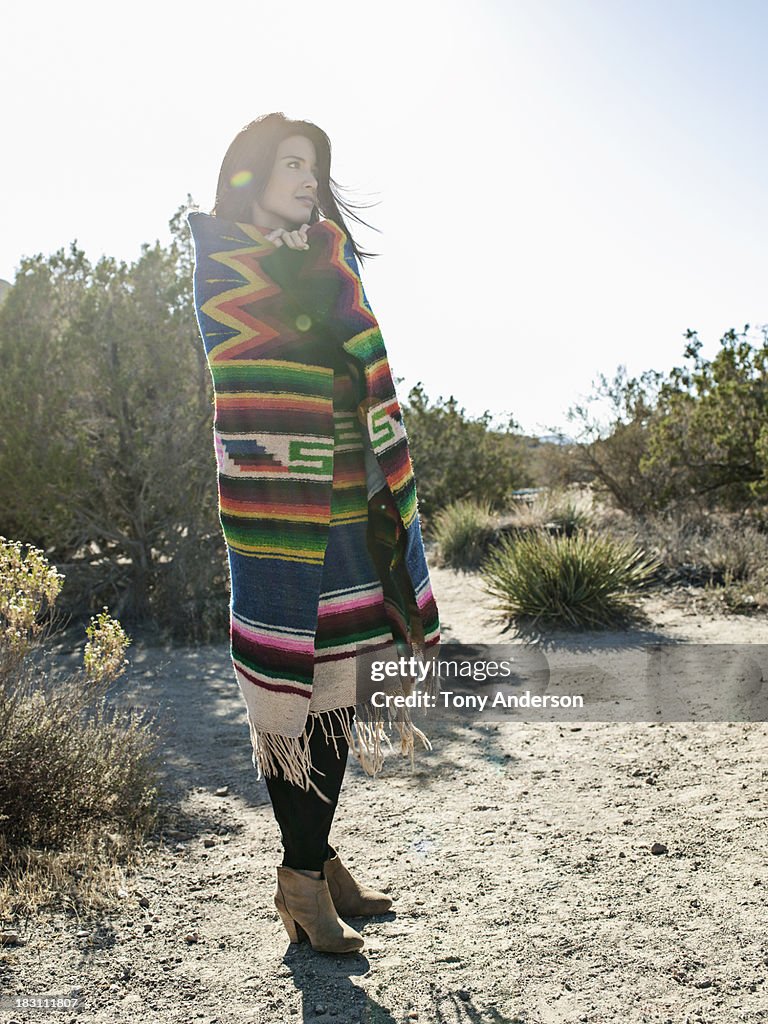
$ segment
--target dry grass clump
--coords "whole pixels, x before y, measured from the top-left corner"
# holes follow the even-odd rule
[[[614,509],[604,509],[595,520],[601,532],[619,539],[631,539],[653,553],[660,563],[659,579],[668,585],[696,591],[698,608],[716,613],[724,610],[742,613],[768,609],[768,532],[757,523],[737,514],[724,512],[694,515],[655,514],[638,519]]]
[[[83,906],[105,901],[118,867],[137,856],[142,839],[156,827],[159,817],[157,774],[159,763],[150,723],[132,709],[116,709],[107,702],[107,692],[124,670],[128,638],[106,609],[89,623],[82,667],[72,672],[57,667],[51,647],[51,613],[64,578],[49,565],[40,549],[0,539],[0,918],[8,921],[46,905]]]
[[[496,537],[497,517],[493,514],[490,502],[463,500],[451,504],[439,511],[435,517],[433,529],[433,535],[437,543],[439,560],[442,564],[461,569],[469,570],[477,568]]]

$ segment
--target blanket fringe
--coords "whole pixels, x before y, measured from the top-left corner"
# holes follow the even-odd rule
[[[407,709],[399,709],[393,713],[366,703],[355,708],[356,714],[352,722],[346,707],[315,713],[309,712],[304,732],[298,737],[288,737],[256,729],[249,715],[248,719],[253,750],[253,764],[257,771],[257,778],[281,775],[289,782],[307,791],[312,790],[327,804],[332,802],[318,787],[311,775],[326,775],[312,764],[309,742],[315,728],[319,725],[326,739],[332,741],[338,757],[337,738],[343,737],[367,774],[373,777],[383,768],[386,747],[390,752],[394,750],[387,730],[395,726],[399,736],[401,753],[410,757],[411,768],[414,768],[415,741],[419,740],[425,749],[432,750],[431,741],[412,721]]]

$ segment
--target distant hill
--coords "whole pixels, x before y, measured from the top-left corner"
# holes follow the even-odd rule
[[[543,444],[547,443],[552,444],[557,444],[561,445],[574,443],[572,439],[568,437],[562,438],[556,434],[549,434],[545,435],[541,435],[537,437],[538,442]]]
[[[8,292],[11,288],[11,284],[3,279],[0,279],[0,306],[5,299]]]
[[[576,443],[573,439],[567,436],[561,437],[557,434],[552,433],[544,435],[521,435],[522,440],[531,448],[535,448],[544,445],[571,445]]]

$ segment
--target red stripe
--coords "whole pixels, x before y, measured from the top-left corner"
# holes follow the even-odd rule
[[[296,687],[284,684],[275,684],[267,683],[254,677],[240,666],[238,666],[240,673],[246,677],[251,682],[260,687],[270,691],[284,693],[289,693],[305,697],[308,701],[312,696],[303,689],[297,689]]]

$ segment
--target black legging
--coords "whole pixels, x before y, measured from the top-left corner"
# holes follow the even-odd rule
[[[328,839],[347,763],[348,745],[337,724],[332,728],[336,738],[337,755],[332,738],[326,739],[321,725],[316,722],[309,743],[313,766],[324,773],[314,770],[309,777],[330,800],[330,804],[323,802],[313,790],[305,790],[285,780],[284,776],[264,776],[273,807],[273,811],[281,831],[284,851],[282,865],[296,869],[322,870],[324,861],[334,854],[333,848],[328,845]],[[354,706],[347,710],[351,726],[354,718]]]

